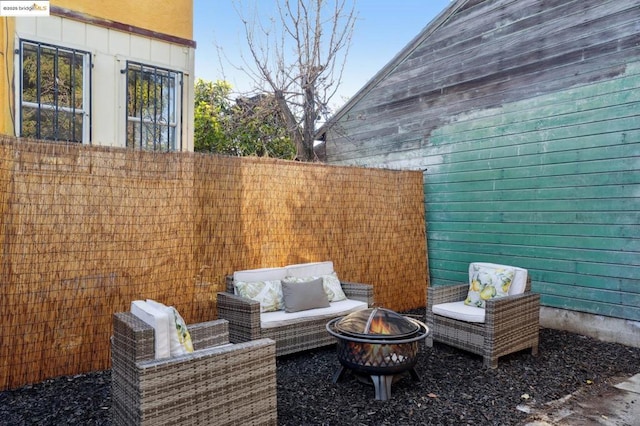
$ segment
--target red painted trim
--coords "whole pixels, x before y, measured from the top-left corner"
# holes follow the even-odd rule
[[[196,48],[196,43],[194,40],[186,39],[170,35],[149,30],[142,28],[89,15],[57,6],[51,4],[50,9],[51,15],[59,16],[102,27],[112,29],[165,41],[172,43],[186,46]]]

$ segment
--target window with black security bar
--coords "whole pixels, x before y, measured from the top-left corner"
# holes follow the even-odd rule
[[[21,75],[20,108],[20,136],[41,139],[81,143],[90,141],[90,81],[91,57],[88,52],[32,41],[20,40],[20,67]]]
[[[182,73],[175,71],[133,62],[127,62],[126,74],[127,78],[127,147],[155,151],[171,151],[180,150],[179,143],[180,139],[179,122],[181,115],[180,104],[182,81]]]

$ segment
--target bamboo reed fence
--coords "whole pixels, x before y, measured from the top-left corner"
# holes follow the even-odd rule
[[[428,281],[422,173],[418,172],[343,167],[259,158],[238,158],[186,153],[159,153],[22,140],[0,136],[0,286],[0,389],[4,390],[54,377],[110,368],[109,349],[113,313],[128,310],[131,300],[151,298],[177,307],[188,323],[216,319],[216,292],[224,290],[224,276],[236,270],[332,259],[341,279],[374,284],[376,304],[400,311],[425,306],[425,291]]]

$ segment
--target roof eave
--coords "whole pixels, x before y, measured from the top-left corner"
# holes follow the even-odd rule
[[[426,26],[417,36],[413,39],[397,54],[377,73],[352,97],[332,116],[316,131],[316,139],[323,139],[323,134],[336,122],[341,118],[361,99],[389,74],[406,58],[416,49],[433,33],[463,6],[470,0],[451,0],[451,4],[441,12],[431,21]]]

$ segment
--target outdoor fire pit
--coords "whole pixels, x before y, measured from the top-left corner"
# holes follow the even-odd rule
[[[388,400],[391,394],[391,385],[395,376],[408,371],[414,380],[420,380],[414,368],[417,359],[418,349],[418,341],[425,338],[429,332],[428,327],[423,323],[415,319],[403,316],[393,311],[382,308],[372,308],[350,313],[352,314],[332,320],[326,325],[327,331],[337,339],[337,355],[341,366],[332,379],[336,384],[342,377],[347,369],[357,374],[370,376],[375,388],[375,399],[380,400]]]

